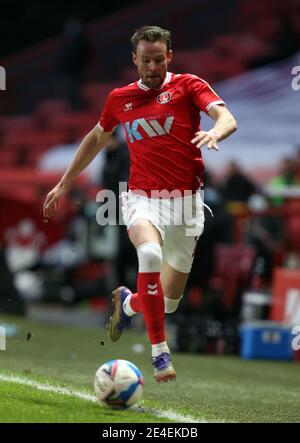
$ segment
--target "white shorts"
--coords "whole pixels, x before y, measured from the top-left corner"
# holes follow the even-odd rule
[[[173,198],[151,198],[139,195],[131,191],[122,193],[122,210],[124,223],[129,230],[139,218],[148,219],[160,233],[163,243],[162,249],[163,253],[163,259],[175,269],[180,272],[189,273],[191,269],[197,240],[202,233],[204,228],[204,202],[200,191],[188,196]]]

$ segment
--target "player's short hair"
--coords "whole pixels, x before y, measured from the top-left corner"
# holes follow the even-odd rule
[[[168,51],[171,49],[171,32],[167,30],[157,26],[143,26],[135,31],[135,32],[131,38],[132,49],[135,54],[136,52],[139,41],[143,40],[151,42],[161,41],[165,43]]]

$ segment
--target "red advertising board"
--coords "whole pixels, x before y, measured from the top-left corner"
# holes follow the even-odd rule
[[[300,269],[292,270],[281,268],[277,268],[274,273],[273,296],[270,316],[272,320],[287,323],[293,325],[300,325]]]

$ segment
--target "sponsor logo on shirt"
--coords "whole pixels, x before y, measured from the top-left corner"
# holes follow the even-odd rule
[[[154,137],[169,134],[171,129],[174,118],[174,116],[168,116],[162,126],[159,121],[155,119],[147,120],[144,118],[136,119],[131,122],[127,122],[123,125],[128,136],[130,143],[134,143],[135,140],[140,140],[144,138],[140,131],[137,129],[142,128],[145,133],[150,137]]]
[[[160,94],[159,94],[157,98],[158,103],[163,104],[165,104],[169,102],[171,98],[171,94],[168,92],[164,92]]]

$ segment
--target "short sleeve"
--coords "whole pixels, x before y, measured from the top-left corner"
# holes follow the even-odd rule
[[[106,132],[110,132],[111,131],[119,124],[119,120],[117,118],[115,114],[116,106],[116,96],[115,91],[117,90],[112,90],[109,94],[106,100],[100,119],[98,125],[102,131]]]
[[[213,105],[220,104],[226,105],[225,103],[213,89],[209,84],[209,83],[194,75],[188,75],[186,81],[187,91],[193,102],[198,107],[200,111],[207,113]]]

